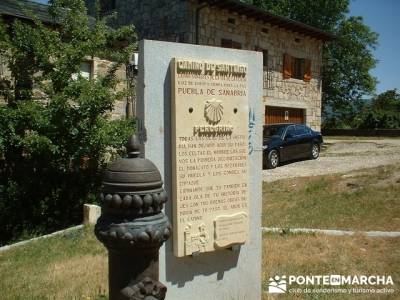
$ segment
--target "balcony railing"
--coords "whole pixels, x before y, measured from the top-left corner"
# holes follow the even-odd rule
[[[273,78],[272,74],[273,72],[272,68],[264,67],[263,76],[263,88],[266,89],[273,89]]]

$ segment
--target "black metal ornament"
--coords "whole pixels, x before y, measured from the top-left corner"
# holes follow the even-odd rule
[[[127,158],[120,158],[109,165],[104,175],[102,192],[100,196],[102,213],[95,227],[96,236],[108,250],[109,264],[109,300],[165,299],[166,287],[158,281],[158,253],[161,246],[171,236],[171,226],[167,217],[162,211],[167,199],[167,194],[163,188],[163,183],[160,173],[155,165],[150,160],[140,157],[140,146],[139,139],[134,135],[129,140],[126,147],[127,151]]]

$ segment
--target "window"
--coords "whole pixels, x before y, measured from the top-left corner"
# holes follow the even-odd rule
[[[294,57],[287,54],[284,54],[283,65],[283,78],[286,79],[293,78],[302,80],[308,82],[311,80],[311,60],[307,59]]]
[[[293,69],[292,78],[298,79],[302,80],[304,75],[304,59],[298,58],[294,58],[293,61]]]
[[[255,52],[256,51],[262,52],[263,56],[263,63],[264,69],[265,71],[268,67],[268,50],[264,49],[260,47],[256,46],[255,48]]]
[[[241,43],[234,41],[230,39],[221,39],[221,47],[225,48],[242,49],[242,47]]]
[[[302,135],[309,134],[310,132],[308,128],[304,125],[296,125],[296,135]]]
[[[285,137],[291,137],[295,136],[295,126],[292,125],[288,127],[286,133]]]
[[[80,72],[81,76],[87,79],[90,79],[92,76],[92,62],[90,61],[84,61],[86,62],[82,62],[80,66]]]
[[[228,18],[228,23],[232,24],[236,24],[236,20],[233,18]]]
[[[273,69],[269,68],[268,59],[268,50],[264,49],[260,47],[256,46],[255,48],[255,52],[256,51],[262,52],[263,56],[263,88],[266,89],[271,89],[273,88],[272,83],[272,70]]]
[[[92,78],[92,68],[93,64],[92,61],[85,61],[81,63],[79,71],[79,75],[80,75],[84,78],[88,79],[88,80]],[[78,74],[72,74],[72,79],[75,80],[78,78]]]
[[[268,138],[275,135],[280,137],[282,136],[284,132],[286,127],[284,126],[264,126],[263,131],[263,138]]]

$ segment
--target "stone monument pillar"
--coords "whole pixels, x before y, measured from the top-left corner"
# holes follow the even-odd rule
[[[119,159],[112,163],[105,172],[101,197],[102,215],[98,220],[95,229],[96,236],[107,248],[109,256],[109,300],[136,299],[165,299],[166,287],[158,281],[158,251],[162,244],[170,237],[171,227],[167,217],[161,212],[167,199],[167,195],[163,188],[163,184],[159,171],[151,161],[140,157],[138,137],[134,136],[129,139],[127,147],[128,157]]]
[[[139,45],[138,116],[142,121],[145,134],[144,153],[158,167],[165,182],[164,187],[173,200],[167,203],[165,210],[173,225],[173,235],[160,250],[159,271],[160,279],[168,288],[168,299],[180,300],[229,299],[261,299],[261,250],[262,234],[261,230],[262,192],[262,126],[264,118],[263,95],[263,69],[262,56],[259,52],[167,42],[144,40]]]

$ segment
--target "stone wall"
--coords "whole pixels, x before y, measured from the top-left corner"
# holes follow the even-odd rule
[[[1,88],[7,88],[11,87],[15,85],[11,72],[8,66],[8,63],[7,58],[3,57],[0,54],[0,82]],[[44,104],[48,100],[45,94],[42,90],[39,89],[38,85],[34,83],[33,85],[32,94],[32,99],[39,101],[42,101]],[[4,94],[0,93],[0,105],[6,105],[6,99],[4,96]]]
[[[112,62],[103,59],[97,58],[96,58],[86,60],[91,63],[91,75],[94,79],[99,76],[105,76],[109,67],[111,66]],[[126,116],[126,99],[122,99],[115,102],[114,110],[111,113],[111,118],[114,119]],[[11,74],[7,66],[7,62],[0,56],[0,83],[1,85],[3,80],[12,82]],[[116,91],[122,91],[126,86],[126,77],[125,66],[122,66],[117,70],[116,75],[118,83],[116,87]],[[39,101],[46,101],[49,99],[47,97],[38,87],[34,86],[33,89],[33,99]],[[0,105],[6,105],[3,95],[0,94]]]
[[[111,66],[112,62],[103,59],[97,58],[93,58],[93,75],[95,79],[98,76],[105,76],[109,67]],[[126,116],[126,99],[122,99],[115,102],[114,108],[111,114],[111,118],[114,119],[120,118]],[[126,88],[126,75],[125,66],[122,66],[117,70],[116,75],[118,82],[116,87],[116,91],[121,91]]]
[[[117,13],[117,18],[110,23],[114,26],[134,25],[136,29],[139,39],[151,39],[175,42],[185,42],[189,39],[188,26],[189,3],[187,1],[175,0],[115,0],[115,7],[110,13],[113,11]],[[86,3],[89,8],[89,12],[93,15],[93,4],[95,0],[86,0]]]
[[[221,39],[228,39],[240,43],[243,49],[253,50],[257,47],[268,50],[268,66],[264,68],[264,105],[297,108],[305,109],[306,123],[319,131],[321,123],[321,52],[322,42],[314,39],[242,16],[237,13],[232,13],[227,10],[207,7],[195,0],[184,1],[180,0],[115,0],[115,6],[114,10],[118,16],[114,22],[114,26],[133,24],[136,28],[139,39],[151,39],[167,41],[191,43],[195,44],[197,39],[201,45],[221,46]],[[310,82],[296,79],[283,79],[282,73],[283,67],[283,57],[285,53],[300,58],[310,59],[312,68],[312,78]],[[198,28],[196,22],[196,11],[199,11]],[[91,6],[94,0],[87,0],[87,5]]]
[[[322,42],[299,34],[253,20],[225,10],[207,7],[201,10],[199,21],[199,44],[221,46],[221,39],[229,39],[241,43],[242,49],[253,50],[257,47],[268,50],[268,66],[264,68],[264,91],[263,96],[264,105],[298,108],[305,109],[306,117],[306,123],[316,130],[320,130],[321,122],[321,84]],[[285,53],[300,58],[311,59],[311,81],[307,82],[297,79],[283,79],[283,57]],[[192,4],[191,13],[194,17],[197,5]],[[195,32],[194,22],[192,22],[192,32]],[[193,34],[191,43],[196,39]]]
[[[268,50],[268,66],[264,68],[264,86],[263,99],[264,105],[298,108],[305,109],[306,123],[319,131],[321,123],[321,76],[320,72],[321,64],[322,42],[314,39],[251,19],[229,11],[215,8],[205,7],[199,10],[199,25],[196,31],[196,12],[201,6],[197,1],[165,0],[115,0],[115,10],[118,16],[114,21],[114,25],[118,26],[131,24],[135,25],[139,39],[143,38],[177,42],[196,43],[196,34],[199,40],[199,44],[215,46],[221,46],[221,39],[229,39],[241,44],[242,49],[253,50],[257,47]],[[285,53],[297,57],[311,60],[311,74],[312,78],[310,82],[296,79],[283,79],[283,57]],[[125,101],[117,102],[113,117],[125,115]],[[93,73],[102,73],[101,69],[108,64],[103,60],[94,60]],[[93,15],[93,6],[94,0],[86,0],[89,10]],[[125,85],[125,70],[121,70],[119,77]]]

